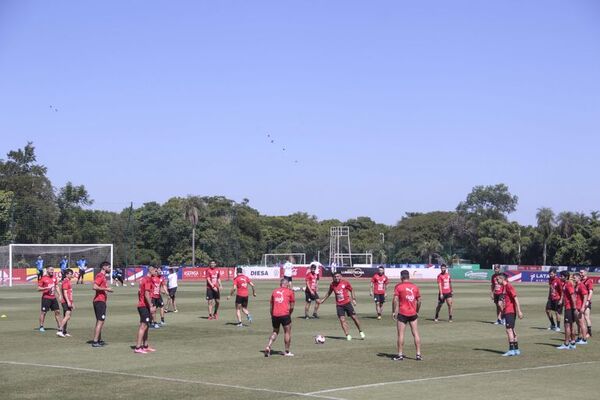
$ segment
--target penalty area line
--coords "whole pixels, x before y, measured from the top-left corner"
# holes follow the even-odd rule
[[[150,375],[113,371],[102,370],[78,367],[21,362],[9,361],[4,361],[0,360],[0,364],[44,368],[60,369],[90,373],[95,373],[130,377],[144,379],[158,380],[170,382],[202,385],[249,391],[262,392],[312,398],[335,400],[347,400],[339,397],[334,397],[318,394],[294,392],[271,389],[250,387],[244,386],[201,381]]]
[[[586,362],[581,362],[562,364],[548,365],[533,367],[528,367],[515,369],[497,370],[477,372],[443,376],[432,377],[412,379],[384,382],[378,383],[344,387],[328,389],[305,393],[308,395],[317,395],[334,392],[377,387],[391,385],[395,385],[433,381],[440,380],[487,375],[508,373],[517,372],[539,370],[564,367],[582,365],[586,365],[600,363],[600,361],[584,361]]]

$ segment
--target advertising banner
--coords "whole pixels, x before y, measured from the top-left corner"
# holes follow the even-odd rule
[[[206,281],[206,272],[208,269],[208,267],[184,267],[179,269],[182,269],[181,276],[182,281]],[[234,274],[234,268],[224,267],[215,268],[220,271],[220,278],[222,281],[231,279]]]
[[[244,275],[248,276],[251,280],[258,280],[279,279],[282,275],[279,267],[252,266],[247,266],[243,267],[242,266]]]
[[[524,282],[548,282],[549,278],[549,274],[548,272],[540,271],[524,271],[522,272],[521,273],[521,281]]]
[[[13,284],[21,284],[28,283],[27,278],[27,272],[25,268],[13,268],[12,275]],[[4,285],[8,285],[9,281],[9,268],[0,268],[0,282]],[[36,278],[35,282],[37,282],[37,274]]]
[[[456,270],[453,268],[449,270],[452,279],[461,280],[490,281],[493,271],[489,270],[462,270],[460,269]]]

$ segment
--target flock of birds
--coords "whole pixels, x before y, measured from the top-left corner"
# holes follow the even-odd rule
[[[272,134],[267,134],[267,139],[272,145],[276,145],[275,140],[271,135]],[[282,151],[286,151],[286,147],[284,146],[282,146]],[[294,163],[297,164],[298,162],[298,160],[294,160]]]

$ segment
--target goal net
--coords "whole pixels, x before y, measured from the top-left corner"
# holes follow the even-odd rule
[[[68,268],[73,270],[75,277],[78,278],[79,274],[78,260],[85,259],[86,263],[84,282],[92,282],[94,273],[102,262],[107,261],[111,263],[111,281],[112,279],[113,251],[113,244],[12,244],[0,247],[0,286],[13,286],[13,284],[37,283],[38,265],[38,256],[43,262],[43,268],[53,267],[60,272],[61,261],[65,258]]]
[[[277,266],[282,265],[286,263],[289,257],[293,257],[295,261],[294,264],[306,264],[306,253],[268,253],[263,255],[262,260],[262,266]]]

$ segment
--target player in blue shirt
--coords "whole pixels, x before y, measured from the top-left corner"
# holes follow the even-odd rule
[[[60,267],[61,273],[65,273],[64,272],[68,267],[69,262],[67,257],[66,254],[60,262]]]
[[[39,255],[36,261],[37,275],[38,281],[42,278],[44,271],[44,261],[41,256],[42,255]]]
[[[78,270],[79,268],[79,273],[77,281],[77,284],[81,283],[82,285],[84,282],[84,276],[86,272],[87,265],[87,261],[85,257],[82,256],[77,262]]]

